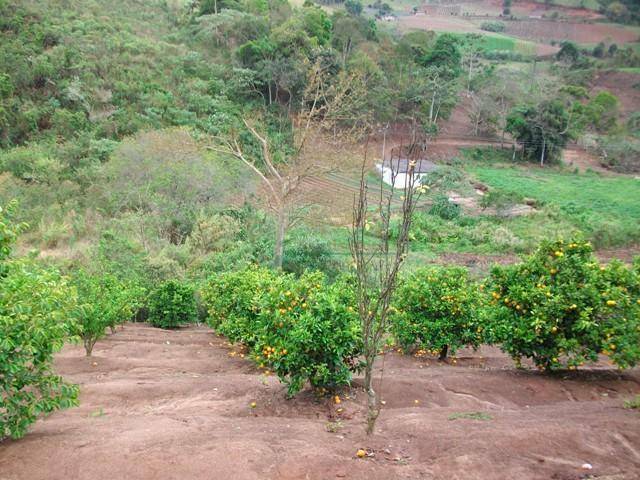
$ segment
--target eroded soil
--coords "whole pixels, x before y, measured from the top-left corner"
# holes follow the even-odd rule
[[[386,404],[380,418],[376,435],[368,439],[363,432],[364,395],[357,380],[351,390],[342,393],[340,405],[305,391],[293,400],[285,400],[284,388],[274,377],[261,374],[239,351],[205,327],[193,327],[169,332],[138,324],[129,325],[97,344],[93,358],[86,358],[80,346],[67,346],[56,359],[58,373],[81,385],[81,407],[56,413],[36,423],[25,439],[0,443],[0,480],[235,479],[442,479],[453,480],[610,478],[630,480],[640,478],[640,413],[622,408],[623,401],[640,392],[640,370],[621,374],[603,364],[571,375],[548,376],[532,371],[516,371],[508,358],[494,348],[459,353],[456,364],[441,364],[431,358],[404,357],[394,353],[385,355],[382,396]],[[354,456],[359,447],[374,455],[361,460]]]

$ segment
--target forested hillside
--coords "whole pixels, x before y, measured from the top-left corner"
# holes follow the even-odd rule
[[[583,469],[614,476],[640,467],[629,444],[640,440],[632,414],[621,408],[623,395],[637,409],[640,326],[640,151],[640,37],[637,2],[600,0],[582,5],[571,0],[535,2],[480,0],[470,2],[258,0],[0,0],[0,455],[1,474],[13,478],[123,478],[210,478],[213,463],[232,479],[299,478],[313,464],[312,478],[347,477],[356,461],[357,478],[457,478],[457,471],[479,471],[477,478],[584,478]],[[44,427],[37,418],[82,403]],[[451,458],[448,436],[433,434],[454,431],[461,450]],[[390,357],[390,389],[381,388],[386,355]],[[397,415],[376,423],[387,401]],[[126,455],[114,463],[112,440]],[[26,462],[26,458],[46,459],[53,467]],[[41,434],[20,440],[31,426]],[[606,448],[591,448],[594,433]],[[592,416],[608,415],[591,429]],[[514,448],[506,463],[503,448]]]

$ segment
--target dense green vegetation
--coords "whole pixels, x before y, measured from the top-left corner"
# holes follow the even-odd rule
[[[448,354],[454,355],[459,348],[468,345],[477,347],[485,340],[492,341],[489,337],[485,338],[484,328],[485,323],[482,318],[482,304],[480,290],[476,284],[469,279],[467,270],[461,267],[439,268],[435,267],[420,269],[410,274],[401,284],[396,295],[392,325],[393,336],[405,351],[432,352],[444,360]]]
[[[517,193],[534,199],[543,207],[541,212],[530,219],[531,224],[525,228],[534,230],[533,226],[540,220],[539,227],[558,232],[561,223],[569,224],[571,229],[584,232],[596,245],[603,247],[622,244],[629,238],[637,238],[639,234],[640,209],[636,200],[640,194],[640,184],[636,179],[624,177],[603,177],[593,173],[579,174],[564,172],[548,172],[525,170],[519,167],[509,168],[501,168],[497,166],[473,166],[469,169],[479,180],[500,191]],[[513,226],[522,232],[523,225]],[[524,223],[526,219],[518,219],[515,223]]]
[[[613,362],[623,368],[635,365],[640,355],[640,302],[638,286],[638,271],[630,270],[617,261],[607,266],[600,266],[593,256],[590,244],[578,241],[543,242],[536,253],[517,266],[497,267],[491,272],[490,287],[492,291],[496,328],[496,337],[501,339],[502,348],[519,363],[522,357],[530,357],[538,367],[548,370],[562,368],[574,369],[587,361],[595,361],[600,352],[610,356]]]
[[[0,209],[0,399],[0,441],[6,437],[19,438],[25,434],[29,425],[39,417],[58,409],[77,405],[78,388],[65,382],[52,371],[53,354],[61,348],[73,329],[72,312],[76,305],[77,297],[67,280],[53,269],[42,268],[30,260],[8,260],[12,246],[21,228],[11,222],[12,205],[6,210]]]
[[[185,324],[196,322],[198,312],[193,287],[173,280],[169,280],[158,287],[151,295],[149,302],[149,319],[151,324],[156,327],[163,328],[175,328]]]
[[[308,273],[298,277],[291,275],[280,275],[270,270],[252,267],[246,270],[221,275],[213,278],[203,290],[203,297],[209,312],[211,326],[234,342],[242,343],[249,348],[253,359],[261,368],[272,369],[287,386],[289,395],[299,392],[307,381],[315,388],[331,389],[348,384],[353,371],[359,368],[359,322],[353,306],[355,300],[353,287],[347,279],[342,278],[331,284],[327,284],[321,273]]]
[[[616,263],[600,268],[586,242],[573,242],[565,256],[554,254],[560,244],[546,243],[520,265],[494,270],[487,285],[511,303],[495,302],[464,268],[422,269],[424,258],[451,251],[480,254],[531,253],[544,239],[581,234],[597,248],[628,245],[640,240],[640,182],[631,176],[571,172],[561,165],[564,147],[578,139],[620,173],[639,171],[639,119],[635,113],[624,117],[616,92],[594,91],[590,82],[598,71],[638,68],[640,56],[630,48],[603,44],[588,49],[565,42],[554,59],[537,62],[533,45],[498,33],[479,35],[414,31],[401,34],[374,20],[390,12],[390,6],[379,1],[367,10],[356,0],[328,9],[309,1],[294,7],[285,0],[101,2],[0,1],[0,206],[11,205],[0,213],[0,437],[20,437],[38,416],[76,403],[78,391],[51,372],[52,355],[70,338],[82,342],[89,356],[100,339],[126,321],[137,320],[170,329],[201,320],[245,348],[258,366],[279,376],[292,396],[308,384],[321,391],[346,385],[361,367],[362,316],[372,315],[356,301],[376,294],[353,279],[345,215],[331,209],[360,187],[351,174],[365,144],[393,149],[399,142],[434,139],[459,102],[464,103],[470,135],[502,141],[506,148],[472,149],[442,160],[422,181],[431,188],[420,201],[410,229],[409,273],[401,279],[388,332],[407,350],[432,351],[443,357],[463,346],[495,341],[516,358],[528,356],[544,368],[574,367],[605,350],[620,367],[633,366],[638,358],[636,330],[627,328],[637,316],[638,271]],[[363,225],[363,247],[405,233],[397,214],[404,197],[389,209],[389,230],[375,223]],[[337,180],[312,191],[329,171]],[[627,10],[624,21],[635,22],[633,5],[625,2]],[[549,297],[533,289],[539,282],[549,287]],[[500,32],[499,22],[488,22],[484,30]],[[370,172],[364,175],[371,185],[379,179]],[[548,336],[554,325],[562,335]],[[525,206],[525,216],[513,211]]]

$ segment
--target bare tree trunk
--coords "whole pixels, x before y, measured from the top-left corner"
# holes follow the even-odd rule
[[[374,432],[375,424],[380,412],[376,393],[373,387],[373,369],[375,361],[375,355],[373,358],[369,358],[366,362],[364,384],[365,382],[365,390],[367,394],[367,401],[366,434],[370,435]]]
[[[390,233],[390,224],[398,167],[394,168],[394,154],[392,149],[389,161],[391,173],[390,190],[385,194],[386,189],[380,179],[380,193],[375,210],[375,217],[381,229],[377,250],[368,250],[365,241],[365,233],[369,225],[369,216],[373,211],[368,206],[368,186],[366,181],[367,151],[365,146],[365,154],[361,169],[359,193],[354,198],[353,220],[349,244],[356,271],[358,310],[361,324],[364,362],[364,385],[367,398],[366,432],[369,436],[374,432],[375,424],[380,412],[380,404],[373,386],[373,374],[375,361],[387,326],[389,309],[397,283],[398,273],[407,255],[409,243],[409,232],[416,203],[424,187],[419,184],[420,178],[416,173],[418,162],[423,160],[426,141],[417,142],[414,129],[412,142],[408,148],[409,164],[403,190],[401,219],[394,249],[389,249]],[[400,157],[404,151],[402,144],[398,150]]]
[[[287,226],[287,221],[288,221],[286,213],[284,206],[280,206],[277,214],[276,237],[274,251],[274,269],[281,269],[283,262],[283,256],[284,242]]]
[[[446,360],[448,352],[448,345],[444,345],[439,354],[439,360],[442,361]]]
[[[95,344],[95,340],[94,339],[89,337],[85,337],[83,340],[86,356],[89,357],[92,355],[92,351]]]
[[[433,118],[435,102],[435,95],[436,97],[435,89],[432,95],[432,99],[430,107],[429,116],[430,124],[434,123],[433,122]]]
[[[543,142],[541,155],[540,160],[540,166],[543,167],[544,165],[545,156],[546,144],[546,138],[545,140],[543,136]]]

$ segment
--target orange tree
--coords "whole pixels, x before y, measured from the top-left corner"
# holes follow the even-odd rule
[[[405,350],[420,349],[437,352],[442,360],[446,358],[447,353],[455,354],[456,349],[466,345],[477,347],[483,341],[483,327],[481,323],[481,299],[479,287],[469,280],[467,269],[460,267],[429,267],[416,270],[402,280],[394,297],[391,324],[391,330],[396,340]]]
[[[59,409],[77,405],[78,387],[67,383],[52,371],[53,354],[63,346],[71,331],[70,312],[75,308],[76,294],[61,275],[53,269],[44,269],[27,260],[9,260],[12,245],[20,229],[10,222],[6,211],[0,208],[0,441],[6,437],[19,438],[25,434],[29,425],[36,421],[38,417]]]
[[[252,348],[257,342],[258,331],[257,326],[260,309],[260,298],[279,277],[274,271],[256,266],[250,266],[242,270],[226,272],[221,274],[212,276],[200,293],[208,314],[208,324],[219,333],[226,336],[232,343],[242,343]]]
[[[342,278],[331,284],[326,283],[322,273],[310,272],[298,277],[257,267],[250,267],[243,271],[226,273],[213,278],[203,290],[202,296],[208,309],[211,326],[234,342],[241,342],[250,349],[252,358],[260,367],[272,369],[288,387],[288,394],[293,395],[302,389],[307,381],[316,389],[333,389],[348,384],[352,373],[359,365],[357,359],[360,349],[360,335],[358,318],[353,307],[355,300],[353,288],[348,279]]]
[[[536,252],[519,264],[493,268],[488,284],[489,288],[493,327],[503,350],[511,355],[518,365],[522,357],[530,357],[540,369],[552,370],[565,368],[574,369],[588,361],[597,361],[599,352],[610,355],[612,361],[621,368],[632,367],[640,358],[640,302],[638,269],[630,269],[617,262],[601,267],[595,258],[590,243],[579,240],[568,242],[558,240],[543,242]]]

